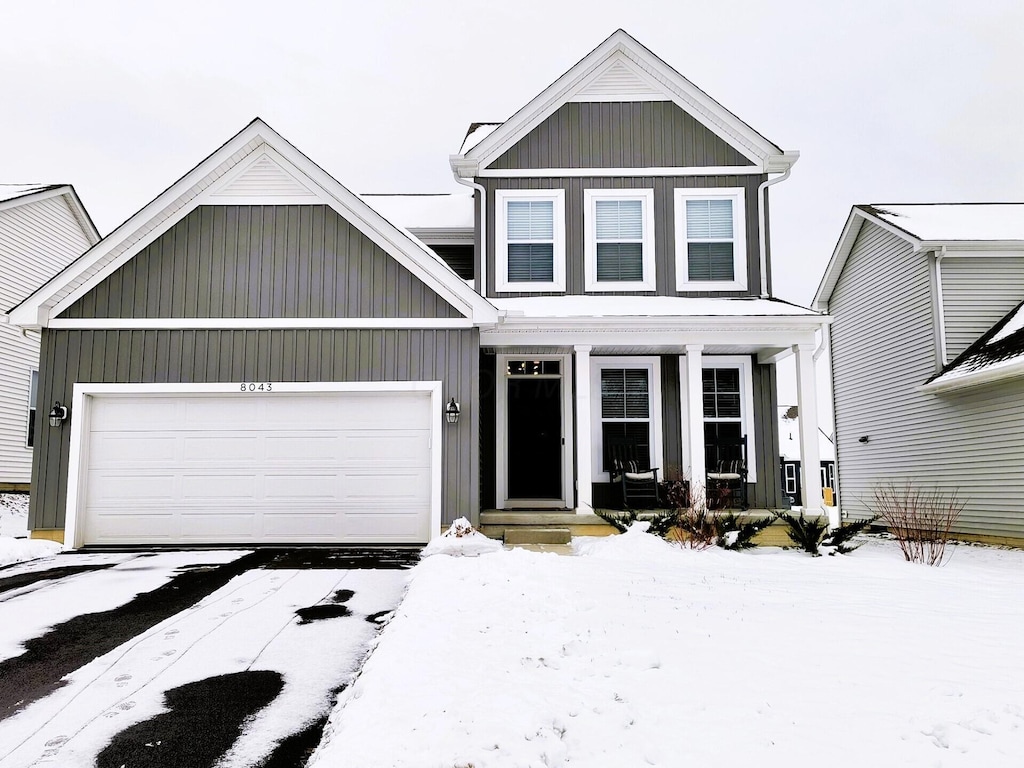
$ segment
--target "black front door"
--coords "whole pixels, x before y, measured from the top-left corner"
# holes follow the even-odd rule
[[[535,499],[558,500],[563,498],[562,483],[561,378],[508,378],[507,383],[507,424],[508,498],[513,499]]]

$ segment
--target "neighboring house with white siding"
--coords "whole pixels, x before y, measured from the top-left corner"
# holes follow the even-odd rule
[[[21,301],[66,265],[99,240],[99,234],[71,185],[22,185],[0,184],[0,312],[5,311]],[[27,488],[30,481],[34,431],[32,419],[36,411],[35,395],[37,390],[40,345],[38,333],[0,323],[0,489]]]
[[[1024,540],[1024,328],[1024,203],[983,204],[854,205],[817,293],[814,306],[835,318],[830,328],[840,501],[845,514],[865,515],[874,489],[879,483],[912,481],[926,488],[934,487],[968,500],[956,531],[960,535]]]

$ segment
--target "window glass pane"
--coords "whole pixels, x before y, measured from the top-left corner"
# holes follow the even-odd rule
[[[597,280],[613,282],[620,281],[643,281],[643,259],[641,243],[597,243]]]
[[[650,466],[650,429],[649,422],[603,422],[602,427],[602,447],[603,459],[602,470],[607,471],[613,470],[610,447],[615,441],[627,441],[636,446],[637,463],[645,468]]]
[[[742,415],[741,411],[740,396],[739,369],[730,368],[706,369],[702,372],[703,408],[705,418],[717,418],[740,419]]]
[[[560,375],[560,361],[556,360],[543,360],[539,361],[527,360],[512,360],[507,363],[506,370],[507,374],[516,376],[525,375]]]
[[[733,201],[729,199],[712,199],[708,200],[686,200],[687,239],[731,239],[733,235]]]
[[[687,272],[689,281],[734,281],[733,243],[694,243],[690,242],[688,246],[687,257]]]
[[[601,369],[601,415],[603,419],[625,418],[625,371],[620,369]]]
[[[648,371],[644,369],[628,369],[624,371],[625,377],[625,418],[640,419],[649,419],[649,400]]]
[[[528,240],[553,240],[554,212],[554,203],[550,200],[508,200],[506,211],[507,239],[511,241]]]
[[[596,214],[596,226],[595,230],[598,240],[640,240],[643,236],[643,206],[641,200],[597,200],[595,208]]]
[[[551,282],[553,278],[553,244],[546,244],[510,243],[508,247],[508,282]]]

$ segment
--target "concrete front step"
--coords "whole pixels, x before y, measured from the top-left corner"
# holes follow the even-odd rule
[[[497,510],[481,511],[478,530],[491,538],[507,541],[507,531],[523,528],[545,529],[547,528],[568,529],[570,536],[603,536],[616,533],[615,529],[595,514],[577,514],[573,512],[558,512],[534,510],[501,511]]]
[[[518,526],[506,528],[504,533],[503,540],[506,545],[541,544],[569,544],[571,540],[571,533],[568,528],[546,527],[536,527]]]

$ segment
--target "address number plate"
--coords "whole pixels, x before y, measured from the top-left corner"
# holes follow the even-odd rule
[[[248,393],[263,392],[273,392],[273,384],[270,382],[241,382],[239,391]]]

